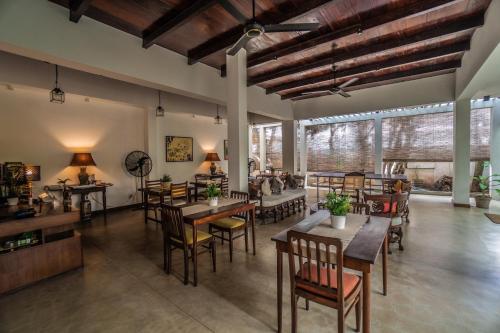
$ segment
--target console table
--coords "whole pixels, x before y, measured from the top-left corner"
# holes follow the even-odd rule
[[[97,193],[102,192],[102,203],[103,209],[104,221],[107,222],[107,213],[106,192],[106,188],[112,185],[92,185],[90,186],[68,186],[68,190],[70,191],[72,195],[75,194],[80,195],[80,221],[82,222],[91,220],[91,217],[86,214],[83,206],[84,202],[88,200],[88,195],[91,193]]]

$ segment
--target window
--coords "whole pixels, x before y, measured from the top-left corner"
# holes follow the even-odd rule
[[[471,110],[471,128],[470,139],[471,143],[470,154],[470,161],[485,161],[490,159],[490,128],[491,108],[484,108],[482,109],[475,109]]]
[[[252,147],[250,156],[255,162],[256,163],[255,170],[260,170],[260,131],[261,129],[257,127],[252,127],[251,136],[251,147]]]
[[[265,127],[266,161],[266,167],[271,167],[280,169],[282,166],[282,126],[272,126],[270,127]]]
[[[374,154],[375,150],[374,143],[374,120],[366,120],[360,121],[306,126],[307,171],[359,171],[374,172]]]

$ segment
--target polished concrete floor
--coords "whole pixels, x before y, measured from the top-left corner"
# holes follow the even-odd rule
[[[257,226],[257,257],[245,253],[242,240],[238,242],[233,264],[228,263],[228,245],[218,247],[218,260],[217,273],[211,273],[209,256],[205,253],[199,257],[199,287],[185,286],[181,283],[182,263],[180,252],[174,256],[174,275],[166,276],[162,270],[161,232],[152,224],[145,226],[140,211],[124,211],[110,215],[107,226],[99,219],[82,229],[84,244],[85,268],[61,275],[0,298],[0,332],[272,332],[276,330],[276,293],[275,252],[270,236],[303,217],[297,216],[276,224]],[[411,200],[411,223],[405,226],[404,252],[394,249],[389,262],[389,294],[385,297],[381,295],[381,264],[377,265],[372,283],[372,332],[500,332],[500,225],[492,224],[479,209],[453,208],[446,197],[415,196]],[[336,311],[312,303],[310,311],[304,311],[302,302],[299,314],[299,332],[336,332]],[[289,320],[288,284],[285,284],[284,331],[290,332]],[[348,331],[352,331],[354,317],[351,313],[348,322]]]

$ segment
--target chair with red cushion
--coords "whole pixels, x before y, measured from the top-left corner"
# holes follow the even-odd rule
[[[338,310],[338,332],[344,333],[345,328],[345,320],[351,309],[355,307],[356,319],[356,331],[359,331],[361,308],[360,294],[361,290],[361,277],[343,271],[343,245],[340,239],[304,233],[292,230],[287,233],[291,296],[292,320],[292,332],[297,332],[297,304],[299,297],[305,298],[307,310],[309,300]]]

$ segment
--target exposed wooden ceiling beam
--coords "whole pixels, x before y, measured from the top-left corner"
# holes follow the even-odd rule
[[[188,51],[188,63],[192,65],[204,58],[223,49],[226,49],[236,43],[243,33],[243,25],[241,24],[236,27],[215,37]],[[256,18],[259,23],[264,24],[275,24],[287,21],[303,15],[324,5],[332,1],[333,0],[308,0],[299,6],[291,8],[289,4],[286,7],[285,5],[277,11],[283,13],[283,15],[274,15],[270,13],[264,13]]]
[[[426,11],[440,7],[458,1],[456,0],[431,0],[427,1],[419,1],[410,5],[396,9],[390,10],[386,10],[379,15],[372,14],[370,18],[363,20],[358,24],[353,25],[336,30],[320,34],[317,30],[296,38],[295,41],[282,43],[282,46],[278,45],[271,50],[266,50],[249,56],[247,66],[252,67],[287,55],[305,50],[316,46],[320,44],[354,34],[358,33],[360,29],[365,30]]]
[[[366,44],[362,44],[349,50],[345,49],[333,50],[333,51],[310,60],[301,65],[291,65],[283,66],[271,71],[252,77],[248,77],[248,85],[250,86],[281,77],[306,71],[338,62],[388,50],[394,48],[404,46],[453,33],[459,32],[480,26],[484,24],[484,11],[477,14],[464,18],[456,18],[450,21],[446,21],[425,27],[405,37],[400,39],[390,35],[372,41]]]
[[[70,11],[70,15],[69,17],[70,21],[77,23],[78,23],[81,17],[86,11],[88,8],[90,4],[91,0],[70,0],[69,7]]]
[[[190,1],[189,5],[181,10],[170,10],[167,14],[156,21],[143,35],[143,47],[148,48],[154,44],[161,36],[185,23],[189,19],[193,17],[217,3],[217,0],[197,0],[195,1]]]
[[[381,61],[376,61],[361,65],[336,71],[336,79],[370,72],[392,67],[444,56],[453,54],[458,52],[462,52],[470,49],[470,40],[463,40],[447,46],[439,46],[429,49],[420,50],[406,55],[400,56],[396,55],[388,59]],[[333,73],[330,73],[293,81],[273,86],[266,89],[266,94],[269,94],[281,91],[332,80],[333,78]]]
[[[368,84],[408,77],[429,73],[458,68],[461,66],[461,60],[454,60],[425,66],[405,71],[398,71],[379,76],[368,77],[357,81],[356,83],[343,90],[347,91],[352,91],[363,86]],[[331,83],[318,87],[305,89],[284,95],[280,96],[282,100],[291,99],[298,97],[303,97],[303,93],[313,92],[322,90],[326,90],[332,87]]]

